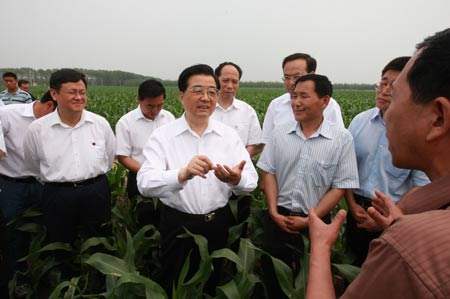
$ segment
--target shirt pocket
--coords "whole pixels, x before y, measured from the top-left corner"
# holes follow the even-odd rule
[[[315,160],[317,161],[313,161],[312,167],[312,171],[311,175],[313,180],[314,185],[318,187],[326,187],[331,186],[332,180],[334,176],[336,170],[337,164],[335,163],[330,163],[326,161],[319,161]]]
[[[103,141],[95,141],[97,142],[93,142],[92,145],[94,150],[94,154],[96,158],[101,160],[105,159],[106,155],[105,150],[105,142]]]

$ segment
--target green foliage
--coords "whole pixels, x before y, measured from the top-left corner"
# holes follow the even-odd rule
[[[9,285],[12,292],[19,277],[28,277],[33,287],[32,298],[167,298],[166,294],[157,283],[160,271],[159,254],[160,232],[152,225],[141,227],[137,224],[136,211],[138,203],[144,201],[152,201],[156,205],[156,199],[128,198],[125,189],[127,177],[127,170],[117,162],[108,174],[112,195],[112,214],[111,225],[114,235],[109,238],[92,238],[85,240],[81,238],[71,246],[60,243],[45,244],[45,229],[34,220],[40,214],[34,211],[27,211],[17,229],[29,233],[32,237],[28,255],[22,259],[27,262],[28,268],[26,272],[16,274]],[[180,274],[180,278],[174,286],[173,298],[209,298],[203,291],[203,287],[214,270],[212,260],[217,259],[223,261],[224,271],[221,275],[221,281],[216,290],[216,298],[267,298],[264,285],[261,280],[260,256],[267,253],[261,251],[263,231],[263,217],[266,206],[263,192],[258,187],[252,194],[251,213],[246,221],[248,225],[247,238],[241,238],[243,222],[229,229],[228,247],[209,253],[207,249],[207,239],[187,232],[185,237],[193,238],[199,248],[201,257],[200,265],[192,265],[188,257]],[[105,117],[113,128],[120,117],[131,110],[137,108],[137,87],[112,87],[90,86],[88,90],[88,109]],[[300,272],[295,275],[290,268],[278,259],[271,257],[280,284],[284,292],[292,298],[304,298],[307,280],[309,255],[307,251],[300,254]],[[336,90],[334,97],[341,106],[344,121],[347,126],[355,115],[374,106],[374,91],[358,91]],[[284,93],[283,88],[241,88],[237,96],[254,107],[261,122],[271,100]],[[337,277],[350,281],[357,275],[359,269],[349,265],[353,258],[342,241],[343,228],[332,252],[333,272]],[[59,263],[53,258],[52,252],[68,252],[69,262],[78,272],[76,276],[66,280],[61,280],[61,274],[58,270]],[[182,116],[183,110],[179,100],[177,88],[168,86],[165,107],[177,117]],[[46,87],[41,86],[32,88],[33,95],[39,97],[45,92]],[[188,270],[191,265],[199,269],[193,276],[187,279]],[[337,209],[342,208],[347,209],[345,202],[341,201]],[[231,202],[232,210],[236,212],[237,201]],[[305,248],[309,248],[308,239],[303,237]],[[43,288],[46,295],[38,296]]]

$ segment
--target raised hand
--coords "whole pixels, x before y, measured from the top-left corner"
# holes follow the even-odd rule
[[[215,176],[221,181],[233,185],[237,185],[240,181],[242,172],[247,161],[243,160],[241,162],[232,168],[226,165],[221,166],[223,165],[217,164],[214,168],[213,167]]]

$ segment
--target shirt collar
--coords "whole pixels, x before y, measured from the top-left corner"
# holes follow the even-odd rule
[[[319,127],[314,134],[313,134],[308,138],[314,138],[320,136],[322,136],[328,139],[332,139],[333,135],[331,131],[331,128],[332,124],[327,120],[325,118]],[[301,122],[295,122],[289,127],[288,134],[295,133],[300,136],[304,137],[304,135],[301,130],[300,123]]]
[[[27,117],[35,118],[34,112],[33,110],[34,104],[38,101],[33,101],[35,102],[24,104],[24,107],[25,105],[23,112],[22,111],[22,116]]]
[[[65,127],[69,127],[67,124],[63,123],[58,112],[58,107],[55,111],[50,114],[50,126],[61,125],[59,126]],[[85,124],[83,123],[89,122],[93,123],[94,121],[93,117],[90,114],[86,113],[86,110],[83,110],[82,113],[80,120],[76,125],[75,127],[79,127],[83,125]]]
[[[196,136],[198,135],[190,128],[190,127],[186,120],[184,112],[183,115],[177,120],[177,124],[175,128],[175,136],[180,135],[185,132],[188,131],[192,134]],[[220,123],[209,117],[208,126],[204,132],[203,135],[211,133],[215,133],[219,135],[224,135],[224,130]]]
[[[238,109],[242,106],[241,105],[237,100],[236,102],[236,98],[234,98],[232,104],[227,108],[226,109],[221,106],[217,100],[216,107],[217,108],[218,108],[222,110],[227,111],[233,109]]]
[[[375,110],[374,108],[372,114],[370,118],[371,122],[374,122],[379,121],[383,123],[384,125],[384,120],[382,116],[381,111],[379,108],[375,108]]]

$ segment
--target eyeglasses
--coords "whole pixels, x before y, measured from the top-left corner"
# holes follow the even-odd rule
[[[376,84],[375,85],[375,90],[381,92],[382,90],[383,92],[385,88],[390,87],[392,90],[392,83],[380,82]]]
[[[67,91],[61,90],[61,92],[65,93],[71,96],[75,96],[78,95],[82,97],[86,96],[87,95],[87,91],[85,90],[69,90]]]
[[[205,93],[210,97],[217,97],[219,93],[219,90],[216,88],[212,87],[206,88],[199,86],[195,86],[186,90],[198,96],[200,96],[204,94]]]
[[[294,74],[290,75],[288,74],[284,74],[284,77],[283,75],[282,80],[287,81],[291,81],[289,80],[294,79],[294,81],[298,81],[297,80],[304,75],[300,74]]]

